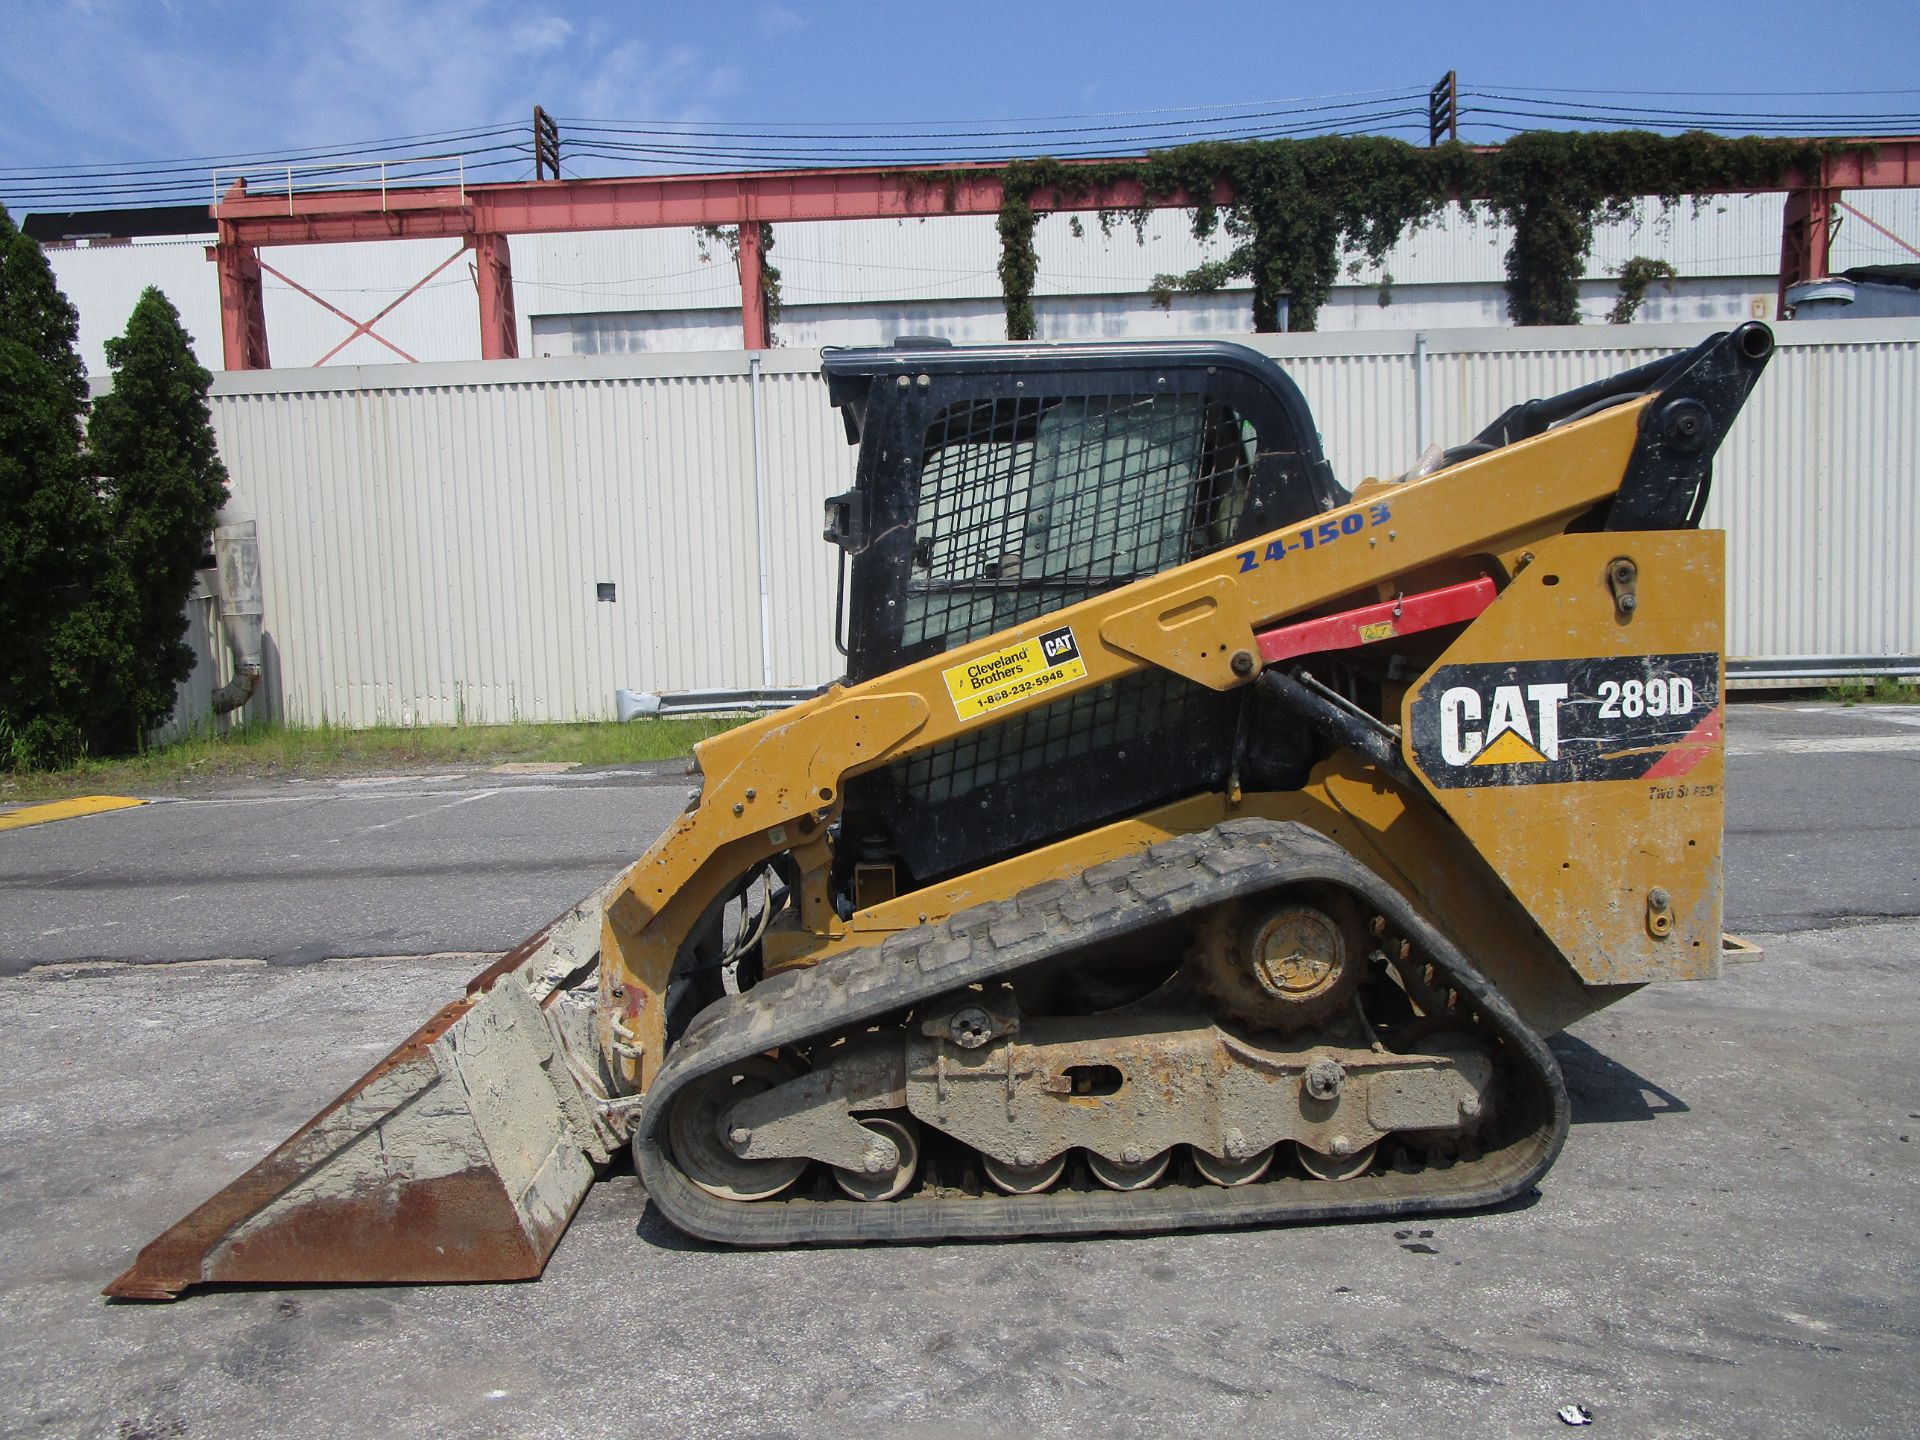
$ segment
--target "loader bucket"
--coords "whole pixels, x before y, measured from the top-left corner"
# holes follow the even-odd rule
[[[538,1277],[615,1140],[578,1073],[598,1073],[582,1008],[571,1003],[560,986],[596,963],[603,894],[595,893],[470,981],[465,996],[447,1006],[279,1147],[148,1245],[103,1294],[121,1300],[168,1300],[201,1283],[334,1283],[498,1281]]]

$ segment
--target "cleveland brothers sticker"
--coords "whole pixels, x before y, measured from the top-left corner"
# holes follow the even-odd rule
[[[1086,670],[1071,627],[1062,627],[943,670],[942,675],[959,717],[964,720],[983,715],[1017,700],[1085,676]]]

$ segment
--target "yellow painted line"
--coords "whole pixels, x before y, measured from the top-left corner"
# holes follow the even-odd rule
[[[114,796],[96,795],[22,807],[5,813],[0,813],[0,832],[71,818],[140,806],[148,802],[142,799]]]

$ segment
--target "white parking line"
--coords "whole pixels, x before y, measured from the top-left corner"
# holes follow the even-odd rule
[[[1789,737],[1750,739],[1729,743],[1727,753],[1732,756],[1761,756],[1768,755],[1920,752],[1920,736],[1886,735],[1818,738]]]
[[[436,813],[488,798],[501,792],[496,789],[487,789],[470,793],[448,801],[388,821],[361,827],[343,836],[330,837],[329,843],[337,844],[348,838],[353,838],[390,828]]]

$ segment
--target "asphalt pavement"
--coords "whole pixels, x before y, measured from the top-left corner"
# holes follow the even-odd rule
[[[182,799],[0,834],[0,1330],[0,1434],[163,1440],[254,1434],[552,1436],[917,1434],[1415,1436],[1559,1434],[1559,1406],[1586,1405],[1596,1435],[1911,1435],[1920,1398],[1920,1268],[1912,1235],[1919,1144],[1920,708],[1736,706],[1729,727],[1728,925],[1766,948],[1716,983],[1652,987],[1554,1039],[1574,1100],[1574,1136],[1534,1200],[1499,1212],[1423,1222],[1121,1239],[746,1253],[688,1243],[656,1219],[630,1170],[598,1185],[536,1285],[210,1292],[162,1307],[107,1305],[96,1293],[143,1242],[273,1145],[458,989],[481,953],[501,950],[634,856],[684,802],[676,766],[545,778],[448,774]]]
[[[284,966],[336,958],[504,951],[638,856],[684,806],[690,782],[679,761],[620,769],[533,776],[456,772],[249,785],[235,793],[156,798],[147,806],[0,833],[0,975],[55,961],[169,962],[242,957]]]

